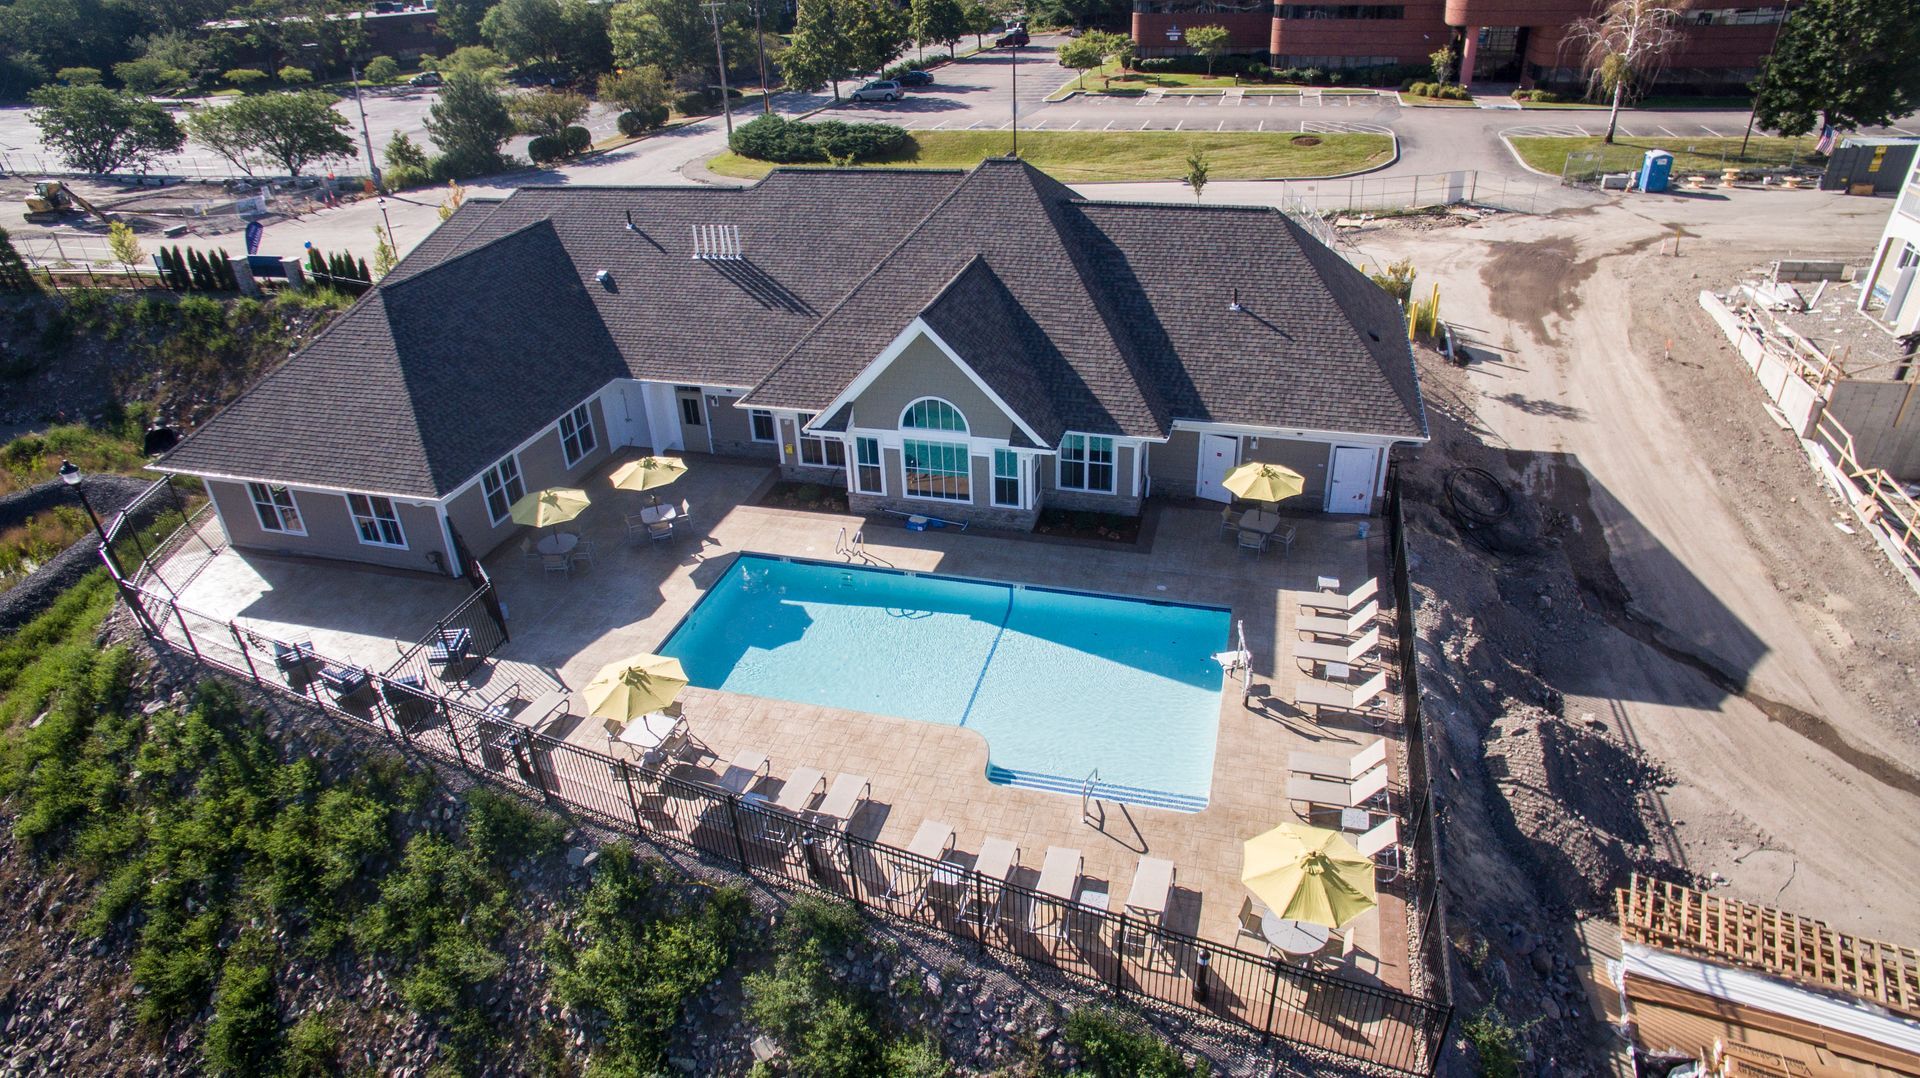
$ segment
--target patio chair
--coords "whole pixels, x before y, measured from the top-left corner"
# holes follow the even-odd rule
[[[516,680],[508,683],[497,692],[481,698],[480,711],[490,719],[506,719],[511,715],[513,703],[523,698],[521,682]]]
[[[435,698],[429,694],[417,675],[407,675],[396,678],[381,678],[380,683],[381,695],[391,711],[394,721],[404,729],[410,731],[418,724],[432,717],[436,712]]]
[[[1237,548],[1244,550],[1250,549],[1260,553],[1265,553],[1269,536],[1265,533],[1246,529],[1240,529],[1237,534]]]
[[[1322,585],[1332,583],[1331,591],[1300,593],[1296,596],[1297,603],[1302,607],[1343,615],[1352,612],[1368,601],[1375,599],[1379,590],[1378,578],[1371,578],[1350,592],[1338,593],[1338,579],[1322,578]]]
[[[1296,642],[1293,651],[1295,657],[1310,662],[1327,662],[1356,665],[1379,645],[1380,635],[1377,627],[1373,627],[1350,643],[1330,643],[1315,641]]]
[[[344,704],[351,700],[361,699],[371,688],[371,677],[366,669],[358,667],[327,665],[320,670],[319,678],[339,704]]]
[[[942,870],[917,861],[890,858],[881,858],[880,864],[887,888],[884,897],[889,903],[903,904],[911,910],[917,910],[923,904],[931,879]],[[955,844],[955,831],[951,825],[941,821],[928,820],[923,822],[906,848],[907,853],[935,862],[942,862]]]
[[[544,573],[552,574],[570,575],[571,565],[568,555],[562,554],[544,554],[540,556]]]
[[[621,740],[621,736],[625,731],[626,723],[618,719],[608,718],[603,720],[603,725],[608,741],[608,755],[619,755],[623,754],[631,756],[631,747]]]
[[[283,642],[275,640],[272,645],[275,667],[292,687],[301,687],[311,680],[317,659],[310,640]]]
[[[749,749],[743,749],[727,764],[716,784],[723,790],[737,796],[746,793],[769,775],[769,762],[766,754]]]
[[[1377,798],[1386,803],[1389,788],[1388,769],[1382,764],[1350,782],[1312,777],[1295,774],[1288,779],[1287,794],[1289,801],[1334,808],[1359,807]]]
[[[1390,882],[1397,878],[1403,868],[1402,849],[1399,840],[1399,819],[1389,814],[1383,821],[1355,839],[1354,844],[1359,853],[1375,862],[1377,879],[1383,882]]]
[[[983,844],[973,869],[980,878],[978,886],[970,887],[958,915],[960,920],[978,926],[984,935],[986,925],[1000,922],[1004,889],[1020,862],[1020,849],[1016,843],[1002,838],[988,838]]]
[[[799,837],[800,829],[792,820],[783,820],[782,816],[796,818],[803,817],[826,792],[827,784],[824,772],[812,767],[799,767],[783,780],[779,794],[764,803],[771,812],[761,817],[761,831],[766,840],[789,846]]]
[[[1263,931],[1262,918],[1270,911],[1266,906],[1250,896],[1243,898],[1243,904],[1238,914],[1237,929],[1238,940],[1249,941],[1258,949],[1269,956],[1273,955],[1275,950]]]
[[[573,550],[568,552],[566,556],[570,569],[573,564],[583,562],[591,567],[595,562],[595,544],[594,540],[584,538],[579,540]]]
[[[647,525],[647,534],[650,541],[659,542],[669,541],[674,537],[676,530],[674,522],[662,521]]]
[[[649,532],[649,525],[643,518],[641,514],[626,514],[624,518],[626,540],[630,542],[646,538]]]
[[[1239,528],[1239,514],[1236,513],[1231,505],[1222,507],[1220,528],[1223,533],[1236,532]]]
[[[536,548],[536,538],[532,535],[525,535],[520,540],[519,547],[522,557],[528,561],[540,559],[542,556]]]
[[[691,520],[691,512],[689,502],[684,498],[680,504],[677,523],[684,524]]]
[[[1375,768],[1386,764],[1387,743],[1384,738],[1374,741],[1353,756],[1344,758],[1305,752],[1290,753],[1288,766],[1291,773],[1326,777],[1351,782]]]
[[[1380,611],[1377,601],[1370,601],[1357,611],[1344,615],[1320,615],[1303,612],[1296,618],[1296,631],[1326,636],[1349,637],[1357,634],[1377,620]]]

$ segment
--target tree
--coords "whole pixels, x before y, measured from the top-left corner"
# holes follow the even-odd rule
[[[955,43],[968,31],[967,12],[960,0],[912,0],[910,10],[912,35],[915,42],[923,47],[927,44],[945,44],[952,53]]]
[[[1429,59],[1434,80],[1439,83],[1445,84],[1451,81],[1455,63],[1458,57],[1450,43],[1430,53]]]
[[[399,74],[400,66],[392,57],[384,55],[376,55],[368,61],[361,73],[364,78],[371,82],[382,83],[392,80]]]
[[[496,73],[507,67],[507,61],[501,54],[490,48],[478,45],[458,47],[447,57],[436,64],[436,69],[444,75],[450,76],[462,71],[484,74]]]
[[[116,221],[109,224],[108,243],[116,261],[131,270],[145,258],[141,243],[131,227],[123,222]]]
[[[34,107],[27,115],[41,133],[41,141],[73,168],[90,173],[109,173],[130,166],[143,171],[155,157],[180,150],[186,139],[177,121],[161,106],[129,91],[115,91],[99,86],[47,86],[29,95]]]
[[[1231,32],[1223,25],[1203,25],[1186,29],[1184,37],[1185,44],[1206,59],[1208,76],[1212,75],[1216,61],[1228,51]]]
[[[1827,126],[1842,130],[1889,124],[1920,106],[1920,20],[1916,20],[1909,0],[1809,0],[1792,9],[1773,52],[1763,63],[1755,88],[1755,119],[1760,126],[1788,135],[1800,135]]]
[[[516,64],[549,63],[579,73],[606,67],[611,63],[607,7],[582,0],[502,0],[482,18],[481,33],[494,48]]]
[[[519,132],[526,135],[559,137],[569,127],[580,123],[587,115],[589,103],[584,96],[568,91],[538,90],[510,99],[506,105]]]
[[[385,278],[399,261],[399,256],[386,230],[377,224],[374,228],[376,235],[375,256],[371,275],[375,278]]]
[[[850,49],[849,59],[855,72],[881,71],[896,59],[911,39],[909,20],[905,12],[894,6],[892,0],[835,0],[847,10],[841,19]]]
[[[310,69],[297,66],[289,65],[281,67],[276,74],[281,82],[291,85],[299,85],[313,82],[314,74]]]
[[[255,155],[279,162],[290,176],[297,176],[309,162],[323,158],[348,156],[354,151],[347,119],[332,108],[333,96],[322,91],[302,91],[242,97],[225,106],[203,110],[192,115],[187,122],[196,140],[250,173],[243,160]]]
[[[31,271],[12,244],[7,232],[4,228],[0,228],[0,291],[25,291],[34,287],[34,283]]]
[[[1204,151],[1196,151],[1188,155],[1186,162],[1188,168],[1186,181],[1192,189],[1197,199],[1201,197],[1203,191],[1209,180],[1210,166]]]
[[[243,91],[267,78],[266,71],[254,68],[236,68],[225,71],[221,76],[223,81]]]
[[[1611,107],[1604,142],[1610,145],[1614,141],[1619,111],[1629,94],[1636,95],[1651,84],[1668,55],[1682,40],[1681,11],[1659,0],[1612,0],[1595,16],[1578,20],[1569,26],[1567,40],[1584,49],[1583,63],[1591,88],[1611,93]]]
[[[169,67],[160,60],[144,57],[139,59],[113,64],[114,77],[130,90],[148,94],[182,86],[189,81],[189,75],[185,70]]]
[[[504,164],[499,148],[515,130],[505,104],[497,78],[490,74],[459,70],[448,76],[425,124],[427,131],[443,152],[438,168],[444,168],[447,176],[471,176],[496,171]]]
[[[835,100],[840,98],[839,83],[853,75],[857,70],[851,62],[852,48],[843,26],[840,0],[800,0],[795,29],[787,49],[780,56],[781,67],[790,86],[800,91],[812,91],[831,83]]]
[[[449,180],[447,185],[448,191],[445,201],[438,207],[437,212],[439,219],[444,222],[450,219],[464,203],[466,196],[466,189],[455,181]]]
[[[1085,72],[1103,65],[1107,58],[1101,33],[1096,32],[1083,34],[1070,40],[1058,50],[1058,60],[1060,64],[1079,73],[1078,84],[1083,88]]]
[[[984,49],[984,34],[993,30],[996,24],[996,16],[992,9],[982,0],[966,0],[963,8],[965,17],[965,30],[976,35],[976,49]]]
[[[696,70],[708,70],[715,62],[710,25],[697,0],[623,0],[611,8],[609,30],[614,60],[622,68],[655,65],[671,75]],[[814,0],[803,0],[801,7],[806,8]]]
[[[674,95],[672,85],[665,71],[656,65],[644,65],[616,73],[611,73],[601,76],[597,87],[600,100],[613,104],[622,112],[643,111],[668,104]]]
[[[61,68],[56,74],[56,78],[63,83],[74,86],[85,86],[98,85],[102,80],[102,73],[99,68],[81,66]]]
[[[481,27],[485,16],[499,0],[440,0],[436,5],[438,29],[457,46],[479,45],[483,39]]]

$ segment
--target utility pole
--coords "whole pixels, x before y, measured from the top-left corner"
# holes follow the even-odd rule
[[[762,28],[762,10],[764,0],[754,0],[754,9],[756,43],[758,50],[759,77],[762,94],[763,114],[772,114],[764,36]]]
[[[361,97],[357,70],[357,66],[350,65],[350,79],[353,86],[355,103],[358,110],[363,144],[367,157],[370,176],[376,190],[381,193],[385,193],[383,178],[372,148],[366,115]]]
[[[722,4],[718,2],[709,2],[702,5],[711,14],[717,55],[722,110],[729,142],[730,144],[733,131],[725,58],[722,42],[719,15]]]
[[[1018,54],[1019,45],[1017,39],[1011,46],[1011,52],[1012,126],[1012,156],[1018,158],[1018,121],[1017,76]]]
[[[1739,156],[1741,160],[1745,158],[1757,115],[1757,107],[1751,109],[1748,123],[1744,134]],[[1787,18],[1790,13],[1783,2],[1780,21],[1776,23],[1776,27],[1768,51],[1768,60],[1777,48],[1779,37]],[[1822,117],[1823,125],[1825,118],[1824,113]]]

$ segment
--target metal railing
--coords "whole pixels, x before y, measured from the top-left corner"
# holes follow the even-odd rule
[[[158,573],[127,574],[102,550],[117,585],[156,644],[274,694],[302,701],[332,717],[389,738],[400,748],[566,808],[644,840],[718,859],[773,887],[838,895],[873,913],[933,928],[978,948],[1016,955],[1102,986],[1117,996],[1231,1022],[1271,1038],[1417,1076],[1435,1072],[1453,1010],[1444,991],[1427,998],[1305,967],[1176,930],[1155,920],[1068,900],[779,811],[751,794],[738,796],[680,773],[673,764],[653,768],[523,727],[499,697],[484,701],[463,687],[467,672],[431,660],[430,648],[463,628],[469,633],[470,660],[481,664],[507,637],[488,581],[484,581],[388,670],[377,673],[278,641],[240,623],[200,613],[145,583]],[[1415,836],[1431,835],[1424,746],[1410,743],[1408,794],[1420,807]],[[1430,882],[1418,881],[1408,899],[1427,892],[1426,940],[1438,940],[1437,893]],[[1395,561],[1396,594],[1404,593],[1404,557]],[[337,674],[356,669],[365,675],[343,686]],[[158,549],[174,549],[191,540],[170,537]],[[1410,739],[1419,722],[1410,705]]]

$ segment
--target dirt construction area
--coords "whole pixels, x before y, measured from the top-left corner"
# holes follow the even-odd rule
[[[1540,1074],[1600,1071],[1610,1035],[1591,1018],[1574,969],[1573,922],[1611,914],[1611,890],[1638,869],[1821,919],[1840,929],[1911,945],[1920,942],[1920,709],[1920,601],[1867,538],[1840,528],[1853,518],[1816,478],[1798,441],[1766,416],[1763,392],[1695,300],[1777,258],[1867,260],[1891,205],[1886,201],[1816,193],[1740,190],[1703,198],[1640,196],[1546,217],[1501,216],[1451,227],[1381,221],[1346,235],[1373,266],[1411,257],[1420,298],[1439,284],[1443,314],[1471,351],[1463,369],[1422,355],[1433,443],[1403,465],[1424,690],[1441,757],[1442,841],[1463,1018],[1493,1000],[1518,1024],[1534,1021],[1526,1037]]]

